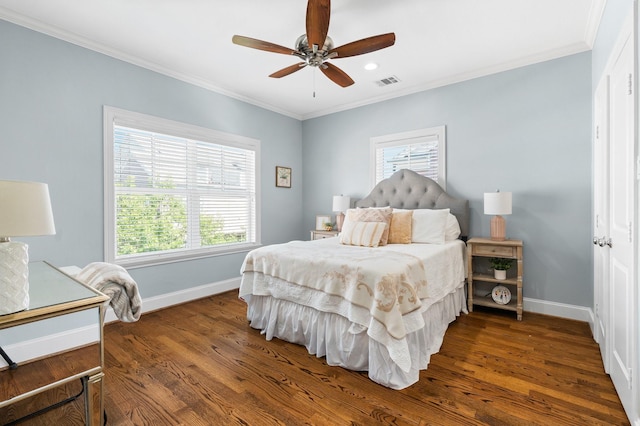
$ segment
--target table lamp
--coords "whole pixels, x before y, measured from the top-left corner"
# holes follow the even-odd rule
[[[16,312],[26,309],[29,305],[28,256],[28,247],[26,243],[11,241],[9,237],[51,235],[55,234],[55,229],[49,194],[48,185],[43,183],[0,180],[0,315]]]
[[[490,232],[490,239],[496,241],[503,241],[507,238],[505,236],[506,226],[505,221],[502,215],[508,215],[512,213],[512,192],[502,192],[498,191],[491,193],[484,193],[484,214],[495,216],[491,219]]]
[[[332,211],[337,213],[336,216],[336,222],[337,230],[341,231],[345,216],[344,212],[349,209],[350,205],[350,197],[342,195],[333,196],[333,206]]]

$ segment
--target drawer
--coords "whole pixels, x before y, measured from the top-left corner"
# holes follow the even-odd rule
[[[512,247],[496,245],[492,245],[480,244],[482,245],[472,244],[472,254],[480,256],[496,256],[516,258],[517,254],[516,247]]]
[[[336,231],[311,231],[311,238],[312,240],[316,240],[334,237],[339,233]]]

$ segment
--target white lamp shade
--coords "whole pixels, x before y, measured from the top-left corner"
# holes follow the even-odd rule
[[[335,212],[344,212],[350,208],[350,196],[336,195],[334,196],[333,197],[333,204],[332,211]]]
[[[0,181],[0,237],[34,236],[55,234],[55,229],[49,193],[48,185],[43,183],[14,181]]]
[[[512,213],[512,192],[493,192],[491,193],[484,193],[484,214],[491,215],[508,215]]]

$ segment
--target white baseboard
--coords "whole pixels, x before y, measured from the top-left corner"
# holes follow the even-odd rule
[[[69,330],[65,332],[54,334],[40,338],[25,341],[2,347],[15,363],[22,363],[56,353],[87,345],[98,341],[98,324]],[[239,288],[240,282],[240,277],[152,297],[142,300],[142,314],[194,300],[210,296]],[[119,320],[109,306],[105,315],[105,323]],[[7,363],[0,357],[0,368],[6,367]]]
[[[148,298],[142,299],[142,314],[187,302],[218,294],[235,289],[239,289],[241,278],[237,277],[232,279],[204,285]],[[118,320],[110,306],[105,316],[105,323]]]
[[[49,335],[44,337],[29,340],[10,345],[3,346],[3,348],[11,360],[19,364],[28,361],[44,357],[48,355],[66,351],[73,348],[95,342],[99,340],[97,324],[74,329],[67,332],[63,332]],[[8,364],[0,357],[0,368],[7,367]]]
[[[97,325],[82,327],[40,338],[25,341],[3,347],[15,363],[20,363],[96,342],[98,338]],[[160,309],[240,288],[240,277],[178,291],[143,299],[142,304],[142,314]],[[586,322],[590,324],[593,330],[594,319],[592,310],[589,308],[528,298],[524,298],[523,302],[525,311],[549,315]],[[116,321],[117,317],[111,308],[108,308],[105,317],[105,323]],[[0,357],[0,368],[8,366]]]
[[[587,322],[591,329],[593,335],[595,320],[593,310],[588,307],[579,306],[528,298],[523,298],[523,310],[526,312],[531,312],[580,321]]]

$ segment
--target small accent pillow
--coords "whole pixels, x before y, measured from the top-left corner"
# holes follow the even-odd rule
[[[413,211],[407,210],[409,211],[393,211],[389,229],[388,242],[390,244],[410,244],[412,241],[412,221]]]
[[[387,228],[387,224],[383,222],[373,222],[351,221],[345,223],[340,234],[340,244],[371,247],[378,247],[383,233]]]
[[[389,227],[393,210],[390,206],[385,208],[360,208],[347,210],[343,228],[350,222],[383,222],[387,225],[380,239],[379,245],[383,246],[387,244],[388,240]]]
[[[453,241],[459,238],[461,231],[458,220],[453,214],[449,213],[447,217],[445,233],[445,241]]]

